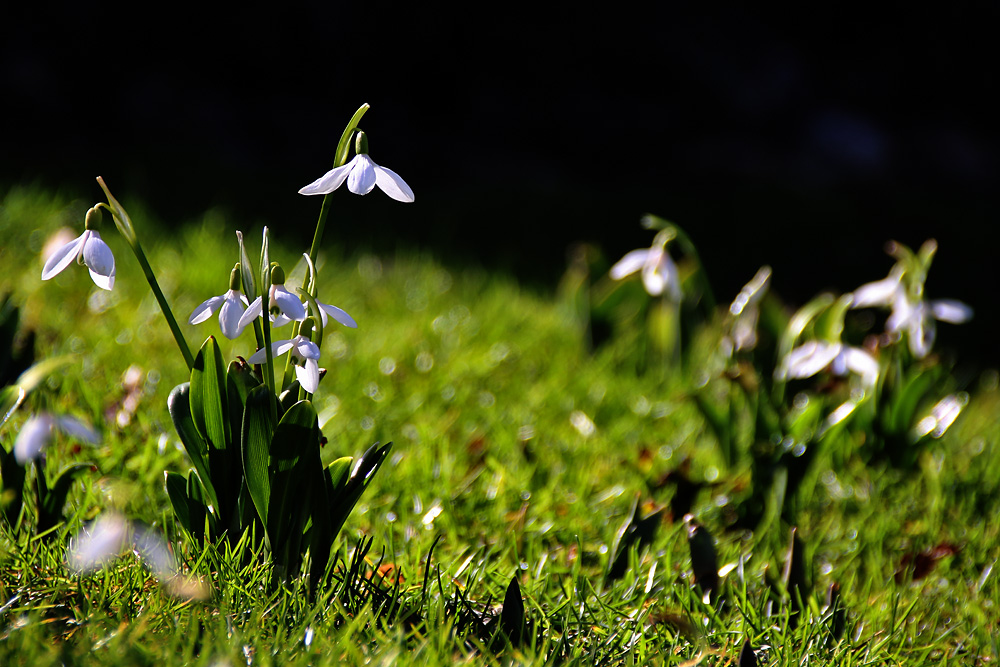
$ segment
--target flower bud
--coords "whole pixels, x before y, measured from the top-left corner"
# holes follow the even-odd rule
[[[285,283],[285,274],[283,270],[277,262],[271,262],[271,285],[280,285]]]
[[[364,131],[358,130],[355,136],[355,152],[358,154],[367,154],[369,151],[367,137]]]
[[[98,230],[103,218],[103,213],[99,205],[96,205],[87,211],[85,219],[85,229],[90,230]]]
[[[241,274],[241,267],[239,263],[236,263],[234,268],[231,273],[229,284],[229,289],[231,290],[242,291]]]
[[[314,325],[314,321],[311,316],[306,318],[301,322],[299,332],[300,335],[306,338],[310,338],[313,331]]]

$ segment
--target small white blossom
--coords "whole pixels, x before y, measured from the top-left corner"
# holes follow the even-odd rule
[[[55,416],[42,413],[31,417],[22,426],[14,445],[14,455],[17,463],[23,467],[28,461],[36,460],[43,454],[46,447],[56,431],[60,431],[78,440],[93,444],[99,443],[99,435],[89,424],[70,416]]]
[[[295,357],[304,361],[303,365],[296,365],[295,369],[297,378],[301,386],[309,393],[315,393],[318,387],[319,377],[318,359],[321,351],[317,345],[302,335],[298,335],[294,338],[272,342],[272,356],[276,357],[289,352]],[[263,364],[266,359],[266,349],[260,349],[247,360],[252,364]]]
[[[306,308],[300,299],[285,288],[284,283],[271,285],[269,292],[269,310],[272,314],[271,318],[274,326],[281,326],[290,322],[304,320],[306,316]],[[242,328],[262,314],[262,297],[258,297],[248,308],[241,317],[238,324]]]
[[[671,298],[675,301],[680,301],[681,295],[678,273],[676,265],[665,249],[668,238],[661,233],[654,240],[653,244],[650,248],[634,250],[622,257],[610,270],[610,277],[615,280],[620,280],[640,270],[645,289],[651,296],[658,296],[668,291]]]
[[[41,276],[42,280],[49,280],[64,270],[75,260],[81,259],[88,268],[91,276],[97,286],[106,290],[112,290],[115,280],[115,263],[113,255],[108,245],[102,240],[98,231],[87,228],[82,235],[60,247],[47,258]]]
[[[804,343],[787,354],[774,374],[778,380],[798,379],[810,377],[828,368],[835,375],[842,376],[852,373],[859,375],[865,388],[869,389],[875,386],[879,372],[878,362],[872,354],[863,349],[827,341],[817,340]]]
[[[394,172],[373,162],[367,153],[357,153],[350,162],[331,170],[315,181],[299,190],[300,195],[325,195],[335,191],[346,179],[348,189],[355,194],[364,195],[369,193],[376,185],[391,198],[406,203],[413,202],[415,198],[412,189]]]
[[[891,308],[891,313],[886,323],[888,333],[899,334],[906,330],[910,351],[918,358],[924,358],[930,351],[936,336],[935,320],[958,324],[968,321],[973,315],[972,308],[958,300],[928,300],[913,297],[903,280],[903,271],[897,263],[887,278],[860,286],[853,294],[852,308],[879,306]]]
[[[134,525],[118,513],[106,513],[91,522],[74,536],[66,553],[66,563],[75,573],[86,574],[102,568],[128,550],[138,554],[158,579],[164,580],[175,576],[178,568],[166,542],[157,531],[138,525]]]
[[[216,310],[219,310],[219,322],[222,333],[231,340],[237,338],[243,331],[245,324],[241,324],[241,319],[248,301],[240,289],[231,289],[222,295],[213,297],[205,301],[194,310],[189,319],[189,324],[198,324],[208,320]]]

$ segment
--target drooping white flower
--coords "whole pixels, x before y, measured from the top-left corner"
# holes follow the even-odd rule
[[[651,248],[630,251],[611,267],[609,276],[615,280],[620,280],[640,270],[645,289],[651,296],[658,296],[668,291],[671,298],[675,301],[682,299],[677,268],[665,248],[669,238],[661,232],[655,237]]]
[[[323,195],[331,193],[346,181],[349,190],[355,194],[364,195],[369,193],[376,185],[392,199],[407,203],[413,202],[415,198],[412,190],[401,177],[391,170],[376,164],[366,152],[358,152],[351,161],[328,172],[312,183],[300,189],[299,193],[305,195]]]
[[[293,294],[285,288],[285,274],[279,265],[273,262],[271,270],[271,279],[272,283],[269,290],[269,304],[268,308],[273,326],[281,326],[291,321],[300,321],[306,318],[306,309],[299,297]],[[242,328],[262,314],[262,297],[258,297],[241,316],[238,325]]]
[[[863,285],[854,291],[851,308],[882,306],[891,308],[891,313],[886,322],[887,332],[894,334],[907,333],[908,344],[915,357],[923,359],[930,351],[936,336],[935,320],[958,324],[968,321],[973,315],[972,308],[958,300],[930,300],[914,297],[903,279],[904,271],[898,263],[885,279]],[[923,292],[921,283],[919,291]]]
[[[193,311],[189,319],[189,324],[199,324],[209,319],[215,311],[219,309],[219,322],[222,333],[231,340],[237,338],[242,332],[247,323],[242,323],[242,317],[248,302],[240,287],[239,264],[231,272],[230,289],[223,295],[212,297],[201,304]]]
[[[775,373],[776,378],[780,380],[798,379],[810,377],[828,368],[835,375],[842,376],[852,373],[859,375],[863,385],[867,390],[875,386],[879,372],[879,364],[873,355],[864,349],[822,340],[813,340],[805,343],[795,348],[785,356]]]
[[[140,524],[135,525],[120,514],[110,512],[101,515],[78,532],[72,540],[66,554],[67,565],[75,572],[85,574],[102,568],[129,549],[138,555],[158,579],[164,580],[175,576],[178,568],[166,542],[159,533]]]
[[[43,454],[46,447],[56,431],[60,431],[78,440],[92,444],[99,442],[99,435],[89,424],[71,416],[55,416],[45,413],[40,413],[29,418],[22,427],[14,443],[14,455],[17,463],[23,467],[28,461],[36,460]]]
[[[296,365],[295,369],[297,378],[301,386],[309,393],[315,393],[318,387],[319,377],[318,360],[320,356],[320,350],[318,346],[301,334],[292,339],[273,341],[271,347],[273,358],[289,352],[295,357],[303,361],[303,365]],[[247,360],[252,364],[263,364],[266,359],[266,349],[260,349]]]
[[[905,330],[911,352],[918,358],[924,358],[930,351],[936,337],[936,320],[957,324],[963,323],[972,318],[973,309],[960,301],[952,300],[911,300],[906,290],[901,290],[894,299],[892,312],[886,323],[887,330],[891,333],[899,333]]]
[[[93,280],[98,287],[107,290],[112,290],[115,280],[115,263],[113,255],[109,247],[102,239],[97,230],[87,228],[82,235],[65,244],[50,255],[45,262],[41,276],[42,280],[49,280],[67,268],[73,261],[82,259],[83,264],[87,266]]]

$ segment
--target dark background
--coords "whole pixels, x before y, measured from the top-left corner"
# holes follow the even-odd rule
[[[598,242],[610,261],[652,239],[637,223],[644,212],[655,212],[684,226],[699,246],[721,301],[728,300],[762,263],[775,267],[774,289],[798,303],[824,288],[846,291],[887,274],[892,262],[882,251],[889,238],[915,246],[933,236],[941,245],[928,284],[928,296],[965,299],[978,311],[972,325],[939,327],[940,341],[961,349],[959,357],[996,363],[997,205],[997,3],[855,8],[827,3],[750,10],[736,3],[665,3],[642,11],[617,2],[586,11],[576,4],[529,6],[413,3],[403,10],[390,3],[292,2],[278,6],[207,9],[203,6],[145,5],[133,15],[100,3],[10,7],[0,48],[4,116],[0,186],[38,182],[96,202],[101,195],[92,178],[102,174],[120,200],[141,199],[169,224],[198,218],[210,206],[222,206],[242,225],[265,220],[289,240],[310,237],[320,200],[295,193],[328,169],[343,125],[363,101],[373,105],[363,121],[374,160],[397,171],[417,193],[415,205],[400,205],[377,192],[363,199],[344,192],[336,199],[337,238],[386,250],[405,244],[429,248],[449,261],[505,269],[536,285],[554,286],[566,265],[566,248],[578,239]]]

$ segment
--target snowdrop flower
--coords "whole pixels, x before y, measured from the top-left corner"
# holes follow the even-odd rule
[[[301,365],[295,365],[296,376],[301,386],[312,395],[318,389],[319,375],[318,359],[320,355],[320,350],[318,346],[303,335],[299,334],[293,339],[274,341],[271,347],[273,358],[289,352],[305,363]],[[247,360],[251,364],[263,364],[266,360],[266,349],[260,349]]]
[[[312,183],[300,189],[299,193],[305,195],[326,195],[337,189],[346,179],[348,189],[355,194],[364,195],[369,193],[376,185],[391,198],[406,203],[415,201],[414,193],[401,177],[391,170],[376,164],[368,155],[366,135],[359,131],[356,146],[356,155],[351,161],[339,167],[334,168]]]
[[[615,280],[620,280],[640,270],[645,289],[651,296],[660,296],[666,289],[673,301],[680,301],[681,295],[677,267],[665,249],[670,236],[661,231],[654,239],[652,246],[647,249],[640,249],[629,252],[612,267],[609,276]]]
[[[293,294],[285,288],[285,273],[277,263],[272,263],[271,272],[271,279],[272,283],[269,292],[269,310],[274,326],[281,326],[291,321],[300,321],[306,318],[306,309],[299,297]],[[262,314],[262,297],[258,297],[248,308],[239,319],[238,325],[241,329]]]
[[[75,259],[86,265],[95,284],[102,289],[112,290],[115,280],[115,264],[113,255],[109,247],[102,239],[96,228],[101,218],[100,209],[96,206],[87,211],[84,234],[62,246],[47,258],[41,276],[42,280],[49,280],[69,266]]]
[[[245,311],[245,306],[248,302],[241,290],[240,266],[238,263],[232,271],[228,291],[223,295],[213,297],[205,301],[194,310],[189,319],[189,324],[198,324],[208,320],[216,310],[219,310],[219,322],[222,333],[231,340],[237,338],[243,331],[245,323],[241,325],[241,318]]]
[[[104,567],[128,551],[135,553],[166,588],[167,593],[182,599],[207,599],[211,591],[200,582],[180,575],[178,565],[166,541],[159,532],[140,523],[130,521],[118,513],[108,512],[91,521],[72,538],[65,558],[67,567],[76,574],[89,574]]]
[[[29,418],[22,427],[14,443],[14,455],[17,463],[23,467],[28,461],[36,460],[43,454],[46,447],[56,431],[60,431],[76,439],[92,444],[99,442],[99,437],[97,433],[90,425],[78,419],[68,416],[54,416],[43,413]]]
[[[958,300],[928,300],[912,296],[913,291],[922,292],[924,286],[918,285],[916,290],[908,289],[903,279],[904,269],[898,264],[893,267],[888,277],[859,287],[853,294],[852,308],[879,306],[890,307],[892,311],[886,323],[888,333],[899,334],[906,330],[910,349],[916,358],[924,358],[930,351],[936,336],[935,320],[958,324],[968,321],[973,315],[973,309]]]
[[[807,342],[788,353],[775,373],[776,379],[784,381],[810,377],[828,368],[835,375],[842,376],[852,373],[859,375],[866,390],[875,386],[879,372],[879,365],[874,356],[866,350],[833,342],[817,340]]]
[[[157,578],[168,578],[176,573],[177,567],[173,557],[165,541],[157,532],[139,525],[135,526],[120,514],[114,513],[104,513],[76,534],[66,554],[67,565],[76,572],[82,574],[92,572],[105,566],[129,549],[140,556]]]

